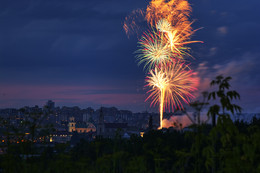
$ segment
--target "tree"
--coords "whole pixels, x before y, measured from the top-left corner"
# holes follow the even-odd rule
[[[231,121],[229,113],[230,111],[233,115],[236,112],[241,112],[242,108],[239,106],[230,102],[234,99],[240,99],[240,95],[234,90],[230,90],[231,84],[230,86],[229,81],[233,78],[229,77],[224,78],[221,74],[219,76],[209,84],[212,86],[217,85],[219,89],[210,93],[209,92],[208,100],[212,99],[220,102],[220,106],[219,104],[215,104],[209,108],[207,115],[212,117],[212,126],[215,127],[216,125],[216,114],[218,117],[219,125],[224,131],[224,127],[226,128],[226,124],[231,128],[233,124],[232,119]],[[211,140],[212,147],[209,147],[209,152],[212,157],[211,163],[212,171],[213,173],[216,171],[217,165],[217,147],[216,145],[220,134],[218,129],[219,127],[215,128],[213,128],[209,135]],[[225,124],[224,126],[221,126],[221,125]],[[221,141],[223,140],[222,138]]]
[[[216,104],[210,107],[208,112],[207,115],[212,117],[212,125],[215,126],[216,124],[216,115],[224,115],[222,116],[228,115],[228,112],[231,112],[233,114],[236,112],[241,112],[242,108],[239,106],[235,104],[233,104],[230,102],[234,99],[240,99],[240,95],[234,90],[229,90],[231,86],[229,83],[229,82],[232,78],[231,77],[227,77],[225,78],[221,75],[219,76],[217,76],[215,80],[213,80],[210,84],[211,86],[218,85],[218,90],[211,92],[208,96],[208,100],[212,100],[210,99],[217,100],[217,98],[220,102],[220,105]],[[222,114],[221,112],[222,110]]]

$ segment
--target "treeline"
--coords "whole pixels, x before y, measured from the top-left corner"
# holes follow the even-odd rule
[[[148,132],[142,137],[133,135],[130,139],[124,139],[119,136],[113,139],[109,139],[97,138],[91,142],[82,140],[75,146],[71,149],[69,144],[57,144],[53,147],[49,146],[42,147],[40,151],[28,143],[14,144],[10,145],[7,153],[0,156],[1,162],[0,161],[1,172],[44,172],[48,173],[55,172],[55,173],[62,172],[113,172],[120,173],[147,172],[156,173],[161,172],[165,173],[182,172],[260,172],[260,119],[254,118],[251,123],[240,121],[233,122],[228,116],[223,116],[218,118],[218,124],[214,127],[207,125],[193,126],[187,131],[177,131],[172,129],[156,131],[152,130]]]

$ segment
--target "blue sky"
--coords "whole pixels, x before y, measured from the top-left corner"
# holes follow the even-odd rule
[[[144,9],[150,1],[136,0],[112,0],[108,1],[102,0],[73,0],[28,0],[22,1],[15,0],[11,1],[1,1],[0,14],[0,108],[42,105],[49,99],[53,99],[59,107],[63,105],[70,106],[78,105],[83,108],[91,106],[95,108],[102,106],[115,106],[121,109],[129,109],[134,111],[151,110],[157,110],[157,108],[151,109],[148,102],[144,102],[146,89],[144,87],[144,81],[145,75],[141,67],[137,66],[134,52],[137,48],[137,38],[133,37],[127,38],[122,26],[125,18],[133,10],[139,8]],[[194,34],[193,40],[203,40],[204,44],[195,44],[191,46],[194,58],[191,62],[192,69],[199,74],[201,84],[197,92],[208,90],[209,83],[216,75],[221,74],[234,77],[231,82],[232,88],[238,91],[241,95],[240,105],[247,111],[254,112],[260,111],[260,79],[259,75],[260,55],[260,24],[259,20],[260,16],[259,9],[260,1],[256,0],[245,1],[241,0],[218,1],[202,0],[191,0],[193,10],[191,18],[196,20],[192,27],[201,29]]]

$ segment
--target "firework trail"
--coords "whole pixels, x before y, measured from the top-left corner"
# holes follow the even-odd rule
[[[193,30],[191,26],[193,22],[189,20],[190,14],[192,10],[190,5],[187,0],[151,0],[151,1],[145,10],[135,10],[125,19],[124,26],[125,31],[128,36],[134,33],[138,34],[143,29],[137,24],[141,21],[147,21],[149,29],[148,32],[144,32],[139,40],[138,45],[139,49],[135,52],[138,61],[138,65],[144,64],[144,69],[149,72],[146,81],[150,90],[148,91],[149,95],[146,100],[151,99],[151,105],[159,104],[160,114],[160,128],[163,127],[162,121],[163,117],[163,112],[166,107],[173,109],[183,109],[183,103],[189,103],[193,97],[192,93],[195,89],[198,82],[196,78],[194,78],[194,74],[186,64],[185,66],[185,57],[192,57],[189,53],[190,47],[189,49],[188,44],[199,42],[202,41],[191,41],[191,36],[198,30]]]
[[[156,67],[154,70],[150,70],[150,72],[146,79],[147,85],[145,85],[151,89],[148,91],[149,95],[146,100],[151,99],[151,105],[159,104],[160,110],[160,128],[164,127],[163,126],[162,121],[165,108],[174,109],[183,109],[183,103],[189,103],[193,97],[192,92],[196,90],[196,85],[197,87],[198,82],[196,78],[194,78],[194,71],[190,70],[188,66],[183,63],[179,61],[175,61],[170,64],[164,65],[159,68]]]
[[[125,31],[127,36],[129,37],[131,35],[137,34],[143,31],[143,29],[140,25],[145,21],[145,15],[143,11],[139,9],[135,10],[133,10],[131,14],[129,16],[125,17],[125,18],[124,22],[123,27]]]

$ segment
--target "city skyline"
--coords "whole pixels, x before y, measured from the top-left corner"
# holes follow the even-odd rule
[[[40,1],[14,2],[3,2],[0,8],[0,19],[2,27],[0,29],[0,108],[19,107],[27,106],[42,105],[49,99],[53,100],[57,106],[78,106],[82,108],[89,107],[97,108],[101,106],[113,106],[135,112],[147,110],[158,111],[158,108],[151,108],[149,102],[144,102],[147,90],[143,87],[145,78],[141,67],[136,66],[136,59],[133,53],[137,47],[137,39],[133,37],[127,38],[123,29],[124,18],[133,10],[139,8],[145,8],[148,1],[113,0],[108,2],[103,0],[99,1]],[[203,44],[192,45],[192,54],[196,60],[190,60],[191,65],[200,78],[200,85],[197,91],[201,92],[208,89],[210,81],[220,74],[231,77],[232,90],[236,90],[241,96],[241,100],[237,103],[247,112],[260,112],[260,93],[259,88],[260,80],[258,67],[260,63],[259,36],[258,32],[260,28],[258,8],[260,1],[250,1],[245,4],[242,0],[236,1],[223,1],[213,2],[202,0],[197,1],[191,0],[191,4],[193,9],[192,18],[197,19],[193,25],[193,29],[204,27],[197,31],[192,39],[205,41]]]

